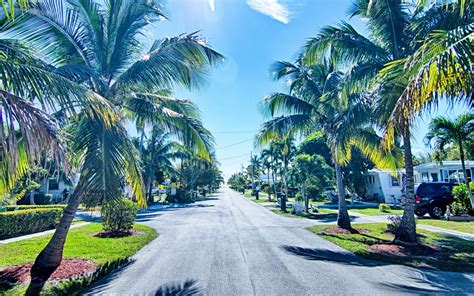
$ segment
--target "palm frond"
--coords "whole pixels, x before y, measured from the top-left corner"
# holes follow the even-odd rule
[[[113,87],[115,91],[130,84],[140,85],[145,88],[153,88],[170,89],[176,86],[182,86],[190,88],[199,86],[202,82],[208,66],[216,64],[223,60],[223,56],[208,46],[204,39],[195,34],[189,34],[176,37],[159,40],[152,48],[153,50],[148,53],[128,68],[117,80]]]

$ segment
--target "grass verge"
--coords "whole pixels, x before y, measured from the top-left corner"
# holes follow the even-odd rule
[[[64,259],[77,258],[91,261],[98,266],[98,271],[88,279],[79,279],[68,281],[53,285],[48,285],[44,293],[47,295],[64,295],[76,293],[102,276],[108,273],[118,266],[126,262],[127,258],[131,256],[152,240],[157,237],[155,230],[147,226],[135,224],[134,229],[140,231],[140,234],[121,238],[100,238],[91,235],[102,230],[102,225],[99,223],[93,223],[70,230],[66,242],[64,250]],[[52,235],[43,236],[11,243],[0,245],[0,269],[10,266],[20,265],[26,263],[34,261],[37,255],[48,242]],[[0,286],[0,294],[5,295],[22,295],[27,287],[23,285],[4,287]]]
[[[359,208],[361,209],[353,208],[349,208],[349,211],[361,214],[370,216],[387,215],[403,215],[403,210],[393,209],[386,212],[382,212],[377,208]]]
[[[422,219],[418,219],[417,222],[419,224],[428,225],[437,227],[445,229],[457,231],[472,234],[474,234],[474,222],[472,221],[468,222],[448,221],[444,220]]]
[[[468,241],[432,232],[418,229],[419,239],[422,246],[416,247],[409,251],[403,247],[391,244],[393,238],[393,234],[386,232],[386,223],[378,223],[376,224],[353,224],[358,229],[364,229],[363,233],[357,234],[333,233],[329,231],[335,225],[327,226],[315,226],[307,228],[312,232],[363,258],[390,263],[443,270],[449,271],[470,272],[474,271],[474,244]],[[375,248],[383,245],[384,248]]]

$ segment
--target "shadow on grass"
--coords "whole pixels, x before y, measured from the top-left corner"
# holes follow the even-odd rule
[[[151,295],[160,296],[184,296],[199,295],[203,295],[201,288],[197,287],[197,281],[195,280],[189,279],[181,283],[176,283],[166,284],[161,286]]]
[[[348,265],[359,266],[367,266],[369,267],[386,265],[386,264],[379,262],[370,261],[359,257],[353,254],[348,252],[344,252],[332,251],[325,249],[318,249],[306,248],[294,246],[285,245],[281,247],[281,248],[290,253],[304,258],[308,260],[314,260],[330,262],[339,263]]]

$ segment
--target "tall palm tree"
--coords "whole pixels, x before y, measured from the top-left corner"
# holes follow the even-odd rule
[[[201,122],[194,116],[190,116],[188,111],[175,99],[164,96],[163,92],[177,86],[195,88],[204,80],[207,67],[221,60],[222,56],[210,48],[200,36],[192,34],[158,40],[148,49],[144,49],[142,40],[146,30],[150,24],[155,23],[164,18],[160,5],[155,1],[140,0],[110,1],[105,5],[92,0],[80,1],[45,0],[31,3],[27,11],[16,16],[14,20],[6,25],[8,38],[19,39],[36,49],[38,53],[62,75],[83,85],[115,106],[117,116],[129,112],[137,114],[141,111],[148,115],[147,121],[158,122],[168,130],[175,133],[178,137],[188,139],[189,147],[197,153],[209,155],[212,138],[206,133],[200,133],[203,129]],[[127,180],[131,180],[131,175],[139,176],[140,172],[135,166],[139,164],[138,155],[128,138],[122,122],[115,122],[110,128],[94,119],[83,118],[78,125],[82,128],[96,127],[91,140],[96,146],[87,148],[86,153],[94,153],[95,157],[102,160],[104,165],[96,166],[92,169],[83,165],[82,177],[56,232],[51,241],[39,255],[32,269],[32,287],[36,286],[40,288],[49,274],[55,270],[61,261],[63,248],[68,229],[78,205],[85,192],[91,190],[100,190],[102,199],[119,198],[121,193],[113,189],[117,181],[113,179],[122,176]],[[108,177],[106,165],[118,165],[106,162],[108,153],[117,152],[119,148],[129,148],[129,152],[121,151],[120,156],[116,155],[114,160],[126,162],[122,166],[132,171],[119,170]],[[144,204],[143,186],[140,177],[132,183],[132,190],[140,202]],[[103,173],[96,173],[92,179],[86,179],[93,170],[101,170]],[[89,158],[84,156],[83,163],[94,165],[94,162],[86,162]],[[114,192],[113,196],[105,192]],[[117,135],[124,132],[124,136]],[[31,292],[38,291],[32,288]]]
[[[467,173],[465,165],[465,145],[469,142],[474,142],[474,113],[467,113],[461,115],[454,120],[441,116],[433,119],[430,124],[426,139],[428,143],[434,140],[435,142],[435,148],[443,152],[447,144],[455,144],[459,146],[460,158],[463,170],[464,180],[468,190],[471,203],[474,207],[474,201],[467,177]]]
[[[279,135],[298,132],[303,135],[319,130],[323,131],[327,139],[327,144],[330,149],[335,167],[338,192],[339,208],[338,225],[343,228],[350,229],[351,225],[345,202],[345,193],[341,165],[347,164],[351,157],[351,147],[357,147],[370,159],[384,167],[394,167],[398,164],[387,155],[383,155],[378,148],[379,139],[372,127],[374,120],[369,102],[366,97],[360,94],[353,94],[342,96],[347,77],[340,71],[335,70],[331,62],[325,60],[320,64],[308,66],[300,60],[295,64],[284,62],[278,62],[274,68],[277,78],[284,78],[288,75],[290,82],[290,94],[276,93],[269,96],[262,102],[263,110],[274,118],[264,123],[258,136],[260,142],[264,143]],[[293,76],[298,72],[298,80]]]
[[[350,9],[350,17],[358,17],[365,21],[368,36],[361,34],[349,24],[344,22],[337,26],[331,26],[323,28],[317,37],[310,40],[306,46],[306,62],[310,64],[317,62],[320,56],[330,50],[338,63],[350,66],[345,87],[346,92],[365,92],[378,102],[376,110],[379,117],[379,122],[386,135],[384,141],[387,147],[393,147],[397,134],[403,139],[404,157],[406,176],[406,201],[404,215],[394,240],[412,243],[417,243],[416,229],[414,214],[414,180],[412,156],[410,137],[410,121],[405,112],[394,113],[397,103],[407,84],[406,76],[398,72],[399,76],[393,75],[396,81],[387,78],[381,79],[377,76],[387,64],[405,58],[415,51],[419,44],[411,41],[416,34],[413,26],[415,17],[415,9],[410,8],[411,2],[400,0],[374,1],[367,0],[356,0]]]
[[[272,157],[270,148],[268,148],[262,150],[260,156],[262,164],[263,169],[266,170],[267,174],[268,197],[268,200],[271,201],[272,197],[271,183],[270,180],[270,169],[271,171],[273,165],[272,162]]]

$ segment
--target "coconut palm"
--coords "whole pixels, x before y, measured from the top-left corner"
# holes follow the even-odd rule
[[[268,196],[268,200],[271,201],[272,195],[271,185],[270,178],[270,172],[272,168],[273,164],[272,163],[272,157],[270,148],[266,148],[268,149],[263,149],[260,154],[260,158],[262,163],[262,167],[265,172],[266,169],[267,176]]]
[[[6,24],[6,36],[13,39],[19,39],[35,49],[50,64],[56,67],[61,75],[82,84],[114,105],[119,114],[131,114],[145,116],[147,121],[157,124],[187,140],[190,148],[196,153],[209,156],[212,139],[207,133],[202,133],[203,128],[199,119],[191,115],[182,102],[164,95],[174,86],[197,87],[203,81],[207,67],[221,60],[222,56],[207,46],[203,38],[193,34],[158,40],[148,49],[144,48],[142,38],[149,25],[164,18],[159,3],[152,1],[110,1],[103,5],[95,1],[78,1],[45,0],[31,3],[27,11],[16,16],[14,21]],[[106,159],[107,150],[122,147],[131,147],[130,153],[121,155],[116,159],[139,164],[136,152],[128,137],[107,138],[108,133],[126,132],[121,122],[115,123],[112,132],[92,118],[88,124],[79,123],[81,127],[97,127],[95,132],[99,135],[97,151],[102,151],[102,160]],[[57,228],[67,230],[56,239],[56,235],[38,257],[32,270],[32,284],[36,285],[39,275],[46,275],[59,265],[64,242],[71,219],[67,219]],[[128,172],[120,171],[106,179],[102,184],[101,191],[108,191],[117,181],[112,179],[125,172],[124,179],[129,180]],[[80,190],[73,194],[78,200],[70,199],[70,208],[65,213],[73,216],[82,195]],[[141,182],[134,182],[132,189],[138,201],[144,202]],[[114,198],[120,198],[119,192],[110,190],[115,193]],[[89,168],[83,166],[82,172],[89,172]],[[118,139],[129,143],[117,144]],[[78,188],[85,187],[79,180]],[[104,199],[113,196],[103,194]],[[86,151],[96,151],[91,148]]]
[[[414,181],[412,155],[410,139],[410,123],[406,112],[394,113],[395,107],[408,82],[407,77],[400,72],[398,77],[392,73],[395,80],[388,79],[388,74],[384,79],[376,78],[385,65],[397,60],[404,59],[415,51],[419,44],[411,41],[416,34],[413,25],[416,16],[408,1],[396,0],[384,1],[356,0],[350,9],[351,17],[358,17],[364,20],[368,34],[367,36],[361,34],[349,24],[344,22],[337,26],[331,26],[323,28],[317,37],[310,40],[306,46],[306,62],[310,64],[317,62],[320,56],[330,50],[338,63],[350,66],[344,93],[357,92],[365,92],[378,102],[376,110],[379,117],[379,123],[386,134],[384,143],[391,148],[395,143],[395,138],[398,134],[403,139],[404,157],[406,176],[406,201],[404,215],[394,240],[412,243],[417,243],[414,213]]]
[[[350,229],[351,225],[345,202],[345,194],[341,166],[347,164],[351,157],[351,147],[357,147],[368,157],[383,167],[394,167],[398,164],[393,159],[382,154],[378,148],[379,139],[372,127],[374,120],[369,102],[366,97],[360,94],[351,94],[347,96],[342,96],[343,88],[346,82],[346,76],[340,71],[334,70],[332,63],[326,60],[321,64],[315,65],[310,67],[301,63],[301,59],[295,64],[278,62],[274,68],[277,78],[285,78],[288,72],[291,83],[290,88],[290,94],[278,93],[273,94],[264,99],[262,110],[272,116],[272,119],[264,123],[258,136],[259,142],[264,143],[280,135],[298,133],[305,135],[319,129],[323,131],[327,139],[327,144],[331,151],[332,157],[335,164],[339,206],[338,225],[343,228]],[[297,74],[302,79],[294,79],[294,73],[307,73],[303,75]],[[308,85],[299,89],[300,85]]]
[[[456,144],[459,148],[460,158],[463,171],[464,181],[468,189],[471,202],[474,206],[474,200],[470,188],[465,165],[465,149],[467,142],[474,142],[474,113],[467,113],[459,116],[454,120],[441,116],[433,119],[430,124],[426,139],[429,144],[434,139],[435,148],[443,153],[445,148],[448,144]]]

